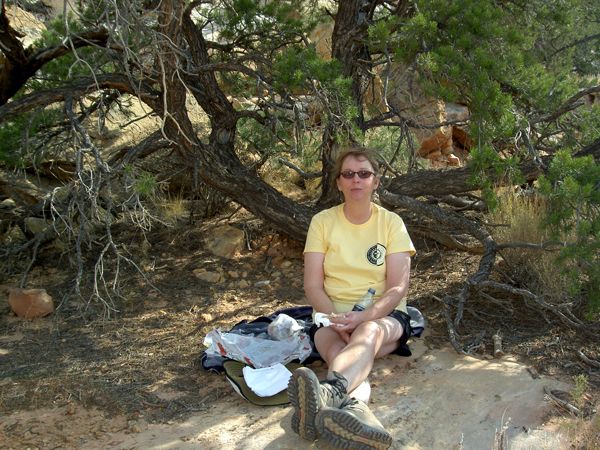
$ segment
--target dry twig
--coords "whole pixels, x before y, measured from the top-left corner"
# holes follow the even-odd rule
[[[577,350],[577,353],[578,355],[582,360],[584,362],[588,365],[596,368],[600,368],[600,362],[593,360],[590,359],[584,355],[581,351]]]
[[[577,415],[581,414],[581,411],[577,408],[567,402],[562,400],[558,398],[552,394],[550,389],[547,385],[546,387],[545,385],[544,390],[546,394],[549,398],[560,406],[566,409],[570,412],[575,415]]]

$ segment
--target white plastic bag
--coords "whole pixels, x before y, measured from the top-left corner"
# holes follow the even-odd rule
[[[278,341],[287,339],[292,336],[296,336],[303,332],[304,328],[296,320],[289,316],[281,313],[269,324],[268,329],[268,333],[271,338]]]
[[[206,353],[220,355],[246,363],[256,368],[269,367],[278,363],[285,365],[293,360],[297,359],[303,362],[313,352],[309,337],[304,331],[298,335],[291,336],[284,340],[265,339],[256,337],[228,332],[224,332],[219,329],[214,329],[205,336],[204,344],[207,348]]]

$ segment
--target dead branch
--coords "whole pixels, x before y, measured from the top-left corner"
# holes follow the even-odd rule
[[[455,207],[459,210],[470,210],[487,211],[487,205],[483,201],[479,200],[471,201],[463,199],[454,195],[449,194],[441,198],[442,202]]]
[[[486,334],[486,330],[482,330],[478,335],[476,339],[467,347],[466,352],[468,354],[469,354],[476,350],[485,349],[485,345],[481,343]]]
[[[450,341],[452,345],[459,354],[465,355],[469,354],[459,345],[458,341],[459,334],[456,331],[455,327],[447,307],[445,305],[443,313],[446,319],[446,322],[449,334]]]
[[[553,401],[560,406],[564,408],[573,414],[577,416],[581,414],[581,411],[567,402],[560,399],[553,395],[549,387],[548,386],[544,386],[544,391],[549,398]]]
[[[456,313],[453,321],[448,311],[444,311],[451,341],[455,349],[461,354],[466,354],[465,350],[459,345],[456,339],[457,334],[456,329],[459,325],[463,315],[465,302],[470,298],[470,287],[474,284],[480,283],[488,279],[495,262],[497,246],[487,231],[473,222],[457,214],[446,213],[430,205],[408,197],[396,195],[384,190],[380,190],[380,199],[395,206],[407,208],[452,228],[465,231],[470,234],[482,243],[483,252],[477,272],[468,276],[465,284],[455,297],[450,297],[444,300],[448,308],[456,303]]]
[[[525,248],[537,250],[554,251],[559,251],[552,247],[563,247],[570,244],[559,241],[549,241],[541,244],[522,243],[520,242],[510,243],[498,244],[498,249],[511,248]]]
[[[126,76],[119,74],[103,74],[77,81],[65,86],[58,88],[33,92],[12,100],[11,102],[0,106],[0,123],[17,116],[28,112],[36,108],[62,102],[70,95],[74,98],[82,97],[102,89],[115,89],[123,93],[139,96],[141,100],[147,104],[159,114],[162,109],[162,104],[158,102],[159,94],[151,86],[144,82],[135,83]]]
[[[494,349],[494,357],[499,358],[503,358],[501,357],[505,354],[502,348],[502,335],[499,330],[498,332],[497,332],[493,335]]]
[[[407,225],[408,234],[417,233],[434,240],[448,248],[475,253],[483,253],[483,246],[468,246],[463,244],[453,237],[444,233],[439,232],[428,227],[415,225]]]
[[[284,160],[281,157],[277,160],[282,164],[296,171],[302,178],[306,178],[309,179],[322,177],[322,171],[311,173],[305,172],[297,166],[289,162]]]
[[[478,283],[473,283],[471,282],[473,287],[479,290],[488,287],[512,293],[516,295],[520,295],[528,299],[532,300],[543,309],[553,312],[558,317],[568,326],[581,330],[595,337],[600,337],[598,330],[598,326],[591,325],[587,325],[572,314],[569,307],[570,305],[567,303],[559,305],[552,305],[547,303],[540,297],[525,289],[516,288],[507,284],[490,281],[482,281]]]
[[[577,350],[576,352],[580,359],[591,367],[600,368],[600,362],[593,360],[590,359],[586,356],[581,351]]]
[[[600,92],[600,86],[594,86],[581,90],[570,98],[557,110],[547,114],[541,115],[535,118],[530,121],[531,124],[535,124],[543,122],[551,122],[555,120],[559,117],[563,115],[584,105],[584,102],[578,102],[580,99],[587,95]]]

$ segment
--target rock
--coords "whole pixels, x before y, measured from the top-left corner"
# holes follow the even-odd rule
[[[437,158],[442,156],[441,150],[437,149],[432,151],[427,154],[426,158],[429,159]]]
[[[445,109],[447,117],[447,120],[451,121],[460,120],[465,120],[469,116],[470,112],[467,106],[462,105],[454,103],[445,103]]]
[[[24,220],[24,223],[26,231],[36,236],[38,236],[45,232],[47,232],[41,242],[42,243],[46,243],[54,240],[57,236],[56,232],[53,228],[53,222],[45,219],[33,217],[29,217]]]
[[[201,315],[200,313],[200,318],[204,321],[202,322],[208,323],[212,322],[213,318],[211,314],[206,313],[202,313]]]
[[[448,163],[454,165],[459,166],[460,164],[460,159],[456,156],[453,154],[451,154],[447,156],[447,159]]]
[[[469,137],[467,133],[463,130],[457,127],[453,127],[452,134],[452,139],[461,147],[469,151],[472,145],[472,141]]]
[[[319,56],[325,61],[331,60],[331,53],[332,35],[334,27],[334,23],[330,22],[328,23],[321,23],[316,26],[314,30],[310,33],[309,38],[311,42],[315,44],[315,48]]]
[[[54,308],[52,297],[43,289],[22,289],[24,290],[14,289],[9,294],[9,302],[13,310],[17,316],[27,318],[36,318],[43,317],[53,312],[53,306]]]
[[[19,39],[22,41],[24,49],[30,46],[37,40],[41,38],[42,32],[47,29],[43,22],[37,19],[33,14],[15,6],[6,5],[6,17],[8,18],[10,26],[19,31],[24,35]]]
[[[205,271],[206,272],[195,273],[195,276],[199,279],[205,281],[214,283],[218,283],[221,279],[221,275],[219,273],[215,272]]]
[[[419,75],[401,63],[394,63],[389,72],[390,84],[397,87],[390,92],[388,100],[390,105],[401,111],[409,118],[413,118],[420,124],[433,126],[443,122],[455,120],[465,120],[469,115],[469,109],[465,106],[446,102],[424,95],[419,88]],[[448,156],[452,154],[457,157],[461,166],[465,161],[466,155],[457,155],[455,142],[461,144],[462,150],[468,153],[471,143],[466,131],[456,126],[447,125],[443,127],[415,129],[411,130],[419,143],[418,152],[420,156],[429,160],[433,166],[444,164],[456,165],[456,159],[448,160]]]
[[[267,252],[267,255],[270,256],[281,255],[281,251],[282,245],[279,243],[277,243],[269,248]]]
[[[207,246],[211,252],[218,256],[229,258],[233,258],[238,253],[243,251],[245,243],[245,236],[243,231],[227,225],[214,229],[207,240]]]
[[[441,134],[442,135],[436,135],[422,142],[418,150],[419,156],[426,158],[431,158],[431,154],[437,152],[441,153],[441,149],[446,148],[452,148],[452,137]]]
[[[276,256],[271,260],[271,264],[274,266],[278,266],[283,263],[284,259],[284,257],[282,256]]]
[[[7,180],[2,179],[2,185],[0,188],[0,193],[9,196],[13,196],[10,198],[15,198],[19,205],[26,204],[35,204],[42,200],[46,192],[25,178],[20,178],[13,180],[11,180],[10,189]],[[16,193],[19,197],[15,197]]]

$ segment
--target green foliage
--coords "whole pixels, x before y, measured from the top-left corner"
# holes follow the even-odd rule
[[[109,69],[113,66],[107,61],[106,50],[91,46],[78,49],[75,54],[68,53],[59,58],[48,61],[24,87],[22,91],[29,92],[61,86],[68,80],[80,77],[91,76],[93,63],[96,69],[101,67],[102,63],[110,65],[104,69]],[[34,45],[38,48],[46,48],[61,44],[69,33],[77,33],[84,30],[82,23],[69,14],[67,22],[61,15],[50,22],[42,33],[41,39]]]
[[[401,130],[394,128],[381,127],[371,130],[365,135],[363,146],[377,150],[394,169],[399,172],[406,172],[409,165],[409,156],[411,152],[408,147],[406,138],[403,139],[399,150],[396,151],[400,140]]]
[[[268,54],[277,50],[289,33],[295,34],[303,32],[307,33],[315,26],[316,22],[299,17],[292,4],[287,2],[259,2],[252,0],[234,0],[219,8],[204,9],[204,13],[207,19],[215,23],[223,38],[227,40],[235,41],[239,46]]]
[[[572,284],[572,292],[577,295],[582,289],[588,297],[590,318],[600,310],[600,166],[594,162],[593,157],[573,158],[566,149],[556,155],[549,167],[549,173],[539,179],[539,192],[547,198],[550,206],[545,225],[551,232],[554,238],[566,243],[558,262],[564,264]],[[575,262],[575,269],[566,263]]]
[[[575,384],[575,388],[571,394],[572,397],[577,406],[580,411],[583,409],[584,397],[585,392],[589,386],[587,376],[583,374],[578,375],[573,377]]]
[[[516,156],[512,157],[502,158],[491,146],[485,145],[480,147],[474,147],[471,151],[472,160],[471,169],[471,174],[468,181],[471,186],[477,186],[481,188],[483,197],[490,210],[493,211],[497,208],[499,203],[495,193],[495,181],[500,179],[511,180],[511,184],[521,184],[523,181],[523,177],[517,167],[519,160]]]
[[[296,45],[287,48],[277,55],[274,62],[273,71],[275,77],[274,86],[279,90],[285,89],[292,91],[302,87],[307,88],[312,88],[315,82],[320,84],[324,83],[328,84],[330,88],[336,87],[336,82],[341,76],[341,65],[335,60],[325,61],[318,56],[314,47],[304,47],[300,45]]]
[[[521,25],[511,20],[508,12],[494,2],[489,1],[439,0],[417,2],[419,13],[408,19],[391,35],[398,59],[410,64],[414,59],[426,93],[453,102],[459,101],[468,104],[476,120],[483,120],[488,127],[493,127],[493,122],[501,118],[512,105],[512,99],[509,93],[503,91],[503,85],[510,79],[511,83],[523,68],[523,52],[532,43],[520,29]],[[372,33],[373,38],[384,37],[386,33],[379,29]],[[396,23],[391,21],[390,26],[395,27]]]
[[[238,123],[236,146],[236,151],[240,160],[249,166],[253,166],[254,162],[264,158],[265,153],[271,154],[275,155],[286,150],[290,146],[285,139],[289,136],[285,133],[281,133],[282,139],[277,141],[271,129],[265,129],[254,120],[243,118]],[[287,125],[283,122],[278,122],[277,127],[280,132]]]
[[[416,2],[415,14],[402,19],[383,16],[369,31],[370,43],[373,49],[387,52],[415,72],[414,77],[419,81],[423,95],[468,105],[472,122],[479,125],[471,130],[471,137],[484,145],[494,141],[510,140],[519,134],[532,111],[553,111],[583,85],[589,86],[594,80],[578,83],[573,78],[573,67],[582,74],[599,68],[598,52],[600,41],[597,37],[586,41],[585,37],[599,33],[596,25],[600,9],[583,0],[546,0],[505,2],[458,0],[421,0]],[[582,126],[586,122],[575,119],[574,126]],[[571,45],[579,40],[584,40],[585,45]],[[563,139],[569,137],[569,133],[562,133]]]
[[[0,161],[8,165],[17,167],[38,162],[46,156],[53,145],[52,139],[58,137],[60,133],[52,130],[57,128],[62,123],[61,116],[53,109],[46,110],[23,114],[3,123],[0,129]],[[94,69],[102,68],[109,69],[114,66],[107,61],[105,50],[92,47],[85,47],[77,50],[76,54],[68,53],[60,58],[54,59],[46,63],[24,86],[14,97],[19,98],[24,94],[63,86],[65,81],[91,75],[92,69],[90,61],[97,65]],[[49,48],[61,44],[68,33],[76,33],[84,30],[83,25],[70,14],[66,22],[61,15],[47,24],[47,29],[42,32],[42,38],[35,43],[35,48]],[[30,159],[25,162],[24,157]]]
[[[28,165],[40,162],[44,158],[45,153],[49,153],[50,145],[44,138],[44,134],[48,130],[57,125],[57,111],[49,109],[38,112],[20,115],[11,120],[4,122],[0,128],[0,162],[10,167],[22,168]]]
[[[0,128],[0,162],[11,167],[18,167],[22,165],[22,152],[19,148],[19,144],[27,125],[28,117],[24,116],[19,116],[13,121],[5,123]]]
[[[127,184],[131,189],[132,187],[135,194],[143,198],[152,197],[158,185],[158,180],[156,176],[149,173],[150,172],[144,171],[138,173],[132,165],[124,165],[124,172],[127,178]]]

